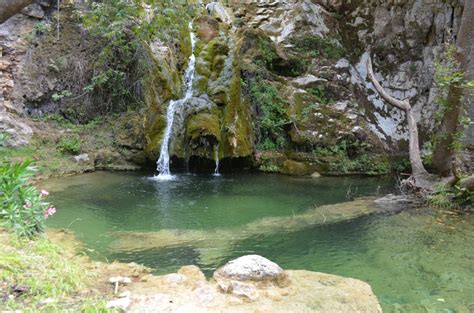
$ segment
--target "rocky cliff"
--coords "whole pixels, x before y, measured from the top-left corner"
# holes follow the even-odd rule
[[[196,45],[196,75],[193,98],[177,114],[170,150],[174,165],[195,168],[212,167],[215,159],[223,159],[227,165],[247,166],[252,163],[267,171],[278,171],[290,174],[307,175],[316,171],[329,174],[366,173],[376,174],[390,171],[394,155],[405,155],[407,134],[404,114],[384,104],[374,91],[366,76],[365,62],[370,52],[374,58],[377,75],[385,88],[396,97],[409,99],[415,110],[422,132],[422,139],[429,139],[432,133],[437,91],[433,83],[434,63],[445,43],[454,39],[462,15],[463,1],[409,0],[391,2],[314,0],[232,1],[207,7],[196,5],[193,29],[199,39]],[[31,136],[29,117],[59,112],[70,120],[69,108],[85,106],[94,99],[81,97],[80,90],[90,78],[90,64],[100,47],[73,16],[73,12],[84,10],[83,4],[77,1],[70,12],[66,7],[60,20],[62,40],[53,43],[54,31],[42,36],[44,25],[53,27],[54,18],[48,17],[53,9],[50,4],[34,5],[38,12],[19,14],[0,26],[3,111],[0,126],[9,135],[9,144],[18,146],[27,143]],[[146,105],[134,109],[144,120],[129,134],[140,137],[133,146],[133,151],[143,151],[152,162],[158,157],[166,121],[166,109],[170,100],[179,98],[182,94],[184,62],[189,55],[189,32],[184,27],[178,39],[169,41],[158,39],[143,43],[142,54],[146,70],[141,72],[140,89],[135,96]],[[36,34],[33,38],[23,35],[32,31]]]

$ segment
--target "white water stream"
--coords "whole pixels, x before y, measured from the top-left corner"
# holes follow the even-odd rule
[[[191,56],[189,57],[188,66],[185,72],[185,96],[178,100],[171,100],[168,107],[166,117],[167,123],[160,152],[160,156],[157,162],[157,170],[158,174],[154,177],[159,180],[169,180],[173,179],[173,175],[171,175],[169,165],[170,156],[169,155],[169,148],[173,125],[176,109],[185,104],[193,95],[193,83],[195,71],[195,57],[194,53],[196,38],[195,34],[192,31],[192,21],[189,25],[192,50]]]

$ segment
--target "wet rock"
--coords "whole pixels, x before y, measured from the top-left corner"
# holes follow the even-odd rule
[[[321,177],[321,173],[320,175],[318,172],[314,172],[311,174],[311,178],[317,178]]]

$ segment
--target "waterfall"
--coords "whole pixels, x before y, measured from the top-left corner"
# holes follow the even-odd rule
[[[167,122],[161,147],[160,156],[157,162],[157,169],[158,175],[154,177],[161,180],[168,180],[173,178],[170,172],[169,163],[170,156],[169,155],[169,146],[172,133],[173,123],[176,109],[186,103],[193,95],[193,83],[195,71],[195,57],[194,53],[196,37],[192,30],[192,22],[189,22],[190,35],[192,50],[191,56],[189,58],[188,65],[186,69],[184,78],[185,82],[185,96],[178,100],[171,100],[168,107],[166,117]]]
[[[220,176],[219,169],[219,145],[216,145],[214,149],[215,168],[215,170],[213,176]]]

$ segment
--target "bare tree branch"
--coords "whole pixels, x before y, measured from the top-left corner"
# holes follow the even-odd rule
[[[385,90],[380,84],[375,77],[372,67],[372,63],[370,55],[367,60],[367,68],[368,76],[370,80],[381,97],[390,104],[402,110],[407,111],[411,109],[411,107],[408,102],[407,100],[401,100],[403,101],[394,98],[385,91]]]
[[[409,153],[412,172],[411,182],[416,186],[425,189],[430,189],[430,182],[426,180],[429,178],[429,174],[424,167],[422,161],[420,153],[418,133],[416,120],[411,110],[411,107],[408,100],[400,100],[396,99],[387,93],[387,92],[380,84],[375,77],[372,67],[372,65],[370,54],[367,61],[367,72],[370,80],[381,97],[388,103],[402,110],[406,113],[409,133]]]

